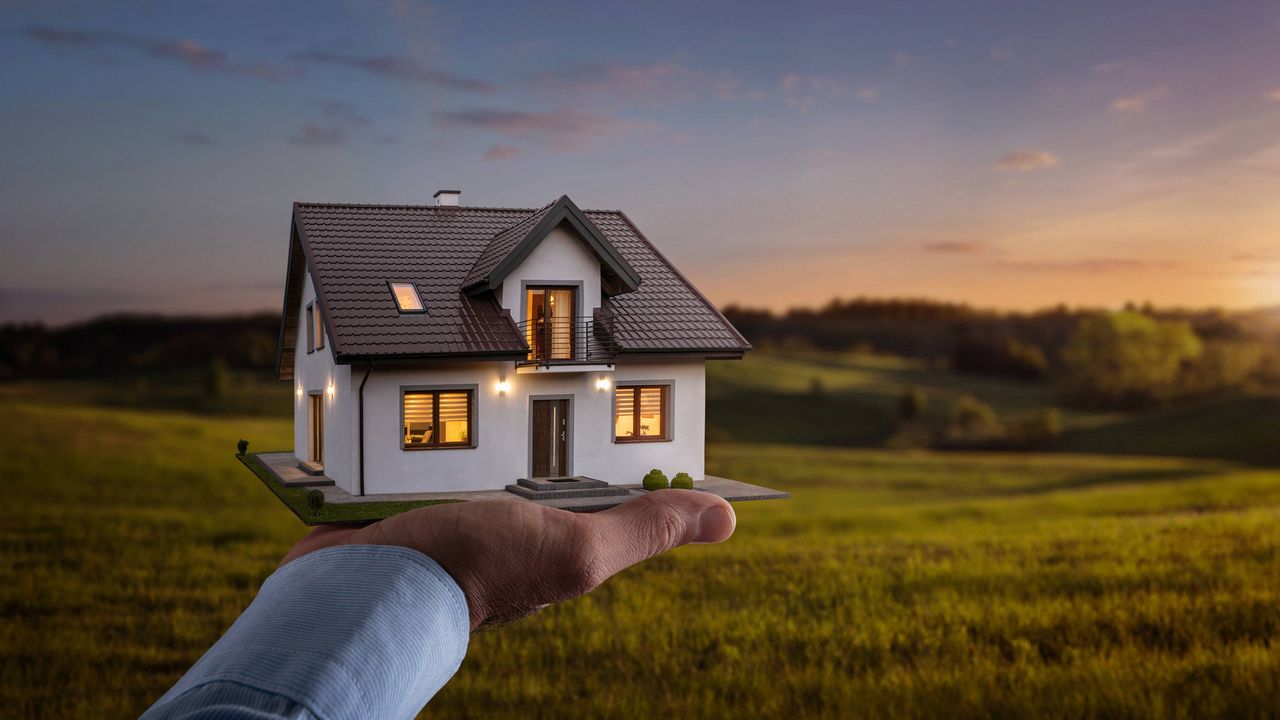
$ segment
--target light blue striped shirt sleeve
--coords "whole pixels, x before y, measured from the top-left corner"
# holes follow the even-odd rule
[[[249,607],[195,665],[143,715],[143,720],[273,718],[336,720],[351,718],[413,718],[458,669],[467,649],[470,624],[465,597],[456,582],[433,560],[414,550],[396,546],[348,545],[311,552],[277,570],[266,581]]]

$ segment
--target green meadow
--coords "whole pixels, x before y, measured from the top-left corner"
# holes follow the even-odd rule
[[[787,373],[759,369],[754,361],[715,366],[710,398],[718,441],[709,446],[708,472],[790,491],[791,500],[738,504],[739,530],[725,545],[686,547],[620,574],[588,596],[474,637],[462,670],[430,705],[423,717],[1203,717],[1273,717],[1280,691],[1280,476],[1254,455],[1233,459],[1221,441],[1201,458],[1054,453],[951,453],[836,447],[864,429],[862,416],[841,412],[841,403],[890,404],[901,383],[930,386],[940,405],[953,378],[918,367],[804,363]],[[290,446],[289,419],[101,407],[28,385],[0,388],[3,525],[0,529],[0,706],[15,717],[134,717],[164,691],[234,619],[304,528],[233,455],[242,436],[258,450]],[[811,401],[812,374],[822,373],[821,415],[832,435],[807,438],[808,415],[779,416],[801,427],[764,445],[755,426],[723,420],[739,388],[769,389],[771,402]],[[978,394],[1003,412],[1042,406],[1035,387],[980,381],[953,390]],[[1068,435],[1113,424],[1130,432],[1149,417],[1067,414]]]

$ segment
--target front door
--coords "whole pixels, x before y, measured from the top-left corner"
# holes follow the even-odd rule
[[[319,465],[323,465],[323,394],[308,394],[308,460]]]
[[[532,477],[562,477],[569,473],[567,451],[569,399],[558,399],[556,400],[533,400],[531,424],[532,460]]]

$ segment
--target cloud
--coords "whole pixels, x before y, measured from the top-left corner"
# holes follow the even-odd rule
[[[490,147],[483,156],[483,161],[495,161],[513,159],[520,156],[522,152],[518,147],[510,145],[500,144],[495,144]]]
[[[207,147],[215,144],[213,139],[208,135],[201,133],[188,133],[179,135],[176,139],[180,142],[188,145],[200,147]]]
[[[1276,88],[1268,91],[1264,93],[1264,98],[1271,101],[1276,102],[1280,102],[1280,88]]]
[[[295,59],[302,62],[334,65],[356,70],[377,76],[454,90],[481,93],[492,93],[498,90],[497,85],[425,66],[406,56],[388,55],[354,55],[324,50],[314,50],[294,55]]]
[[[1116,165],[1116,169],[1122,179],[1130,186],[1147,192],[1223,182],[1217,173],[1262,172],[1270,174],[1280,171],[1280,145],[1276,141],[1273,123],[1264,114],[1240,120],[1234,120],[1148,148]]]
[[[816,99],[820,97],[830,97],[843,94],[845,89],[842,83],[829,77],[796,73],[789,73],[781,77],[779,83],[780,91],[786,106],[801,113],[809,113]]]
[[[1151,103],[1167,96],[1168,90],[1164,85],[1129,95],[1115,98],[1110,102],[1110,109],[1117,112],[1136,113],[1145,111]]]
[[[372,124],[372,120],[360,113],[354,105],[343,101],[328,99],[318,99],[313,101],[319,108],[323,116],[333,121],[344,124],[365,126]]]
[[[996,166],[999,170],[1023,173],[1053,167],[1059,164],[1059,158],[1051,152],[1040,150],[1034,150],[1018,149],[1007,153],[1000,158]]]
[[[940,241],[928,243],[922,246],[922,250],[929,253],[948,254],[975,254],[985,252],[988,248],[987,244],[981,241],[969,240],[953,240],[951,241]]]
[[[347,135],[346,131],[340,127],[322,126],[307,123],[296,133],[290,136],[289,140],[292,144],[306,146],[332,146],[341,144],[345,142]]]
[[[592,63],[572,63],[533,76],[532,81],[540,88],[576,101],[604,102],[616,107],[642,106],[647,107],[685,103],[708,99],[733,100],[744,96],[741,80],[724,73],[710,72],[690,68],[677,59],[646,64]]]
[[[1106,257],[1066,260],[1046,260],[1002,261],[996,264],[1003,268],[1019,271],[1061,273],[1078,273],[1097,274],[1156,271],[1176,269],[1180,265],[1172,261],[1152,261],[1129,258]]]
[[[224,51],[208,48],[193,40],[182,38],[155,38],[108,31],[94,31],[44,26],[33,26],[25,29],[24,33],[30,40],[49,47],[79,49],[123,49],[142,56],[179,64],[193,71],[204,73],[218,73],[251,76],[273,81],[291,78],[295,73],[263,63],[247,63],[234,60]]]
[[[443,127],[488,131],[512,140],[533,142],[559,149],[568,149],[604,135],[625,133],[640,130],[654,129],[656,125],[610,116],[589,114],[567,109],[553,112],[534,112],[485,108],[474,108],[460,111],[444,111],[433,113],[433,118]]]
[[[1125,67],[1125,63],[1122,61],[1109,61],[1096,64],[1091,67],[1091,71],[1095,74],[1102,75],[1109,74]]]

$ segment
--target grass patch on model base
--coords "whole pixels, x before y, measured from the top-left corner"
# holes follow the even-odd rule
[[[280,483],[258,457],[258,453],[236,454],[237,459],[253,472],[273,494],[305,524],[310,526],[326,524],[356,524],[376,521],[416,508],[464,501],[452,499],[348,503],[324,503],[317,513],[308,502],[308,491],[317,488],[287,487]]]

